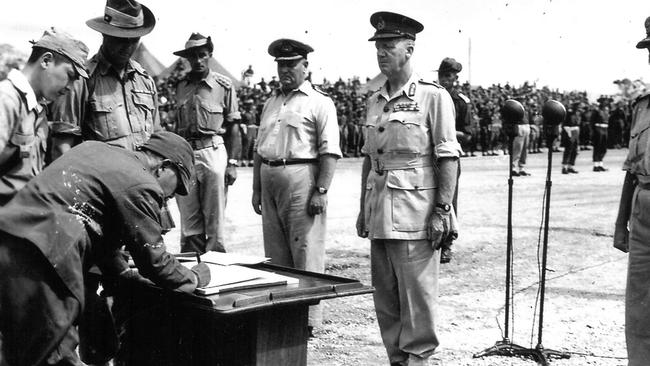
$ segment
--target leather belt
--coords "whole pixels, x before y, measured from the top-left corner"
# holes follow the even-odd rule
[[[215,136],[206,136],[198,138],[188,138],[187,141],[191,146],[193,150],[199,150],[207,148],[216,148],[220,145],[223,144],[223,140],[221,136],[213,135]]]
[[[596,122],[595,127],[604,128],[608,128],[608,124],[602,123],[597,123]]]
[[[266,164],[270,166],[282,166],[300,164],[312,164],[319,163],[319,159],[314,158],[312,159],[284,159],[270,160],[263,158],[261,158],[262,163]]]

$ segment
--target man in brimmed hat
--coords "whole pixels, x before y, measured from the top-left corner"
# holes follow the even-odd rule
[[[204,264],[188,270],[166,251],[161,233],[160,218],[162,204],[167,198],[188,192],[194,165],[192,149],[184,139],[170,132],[155,133],[136,153],[96,141],[85,142],[75,147],[51,164],[38,176],[30,181],[7,205],[0,209],[0,331],[3,338],[2,353],[11,366],[57,364],[63,359],[75,365],[77,337],[74,326],[87,299],[84,293],[84,273],[93,265],[98,265],[106,279],[138,279],[123,260],[113,260],[119,248],[125,244],[141,275],[162,287],[188,292],[209,282],[209,273]]]
[[[52,28],[45,31],[42,37],[37,41],[33,41],[33,50],[23,70],[11,70],[6,79],[0,82],[0,207],[4,204],[36,174],[43,169],[45,151],[44,144],[48,135],[48,127],[43,107],[39,104],[42,100],[51,101],[66,93],[74,81],[80,78],[87,78],[85,65],[88,49],[83,43],[56,29]]]
[[[192,33],[186,43],[184,49],[173,53],[188,60],[192,70],[177,85],[175,97],[176,119],[176,132],[188,140],[193,148],[196,161],[196,181],[191,186],[190,193],[185,197],[177,197],[181,218],[181,251],[188,252],[225,251],[224,225],[227,185],[233,184],[236,178],[236,169],[238,153],[232,150],[235,146],[239,146],[239,127],[237,122],[240,118],[237,96],[232,81],[227,77],[210,70],[208,61],[212,58],[213,44],[210,37],[206,37],[198,33]],[[225,142],[220,133],[225,130]]]
[[[438,70],[438,81],[449,93],[454,104],[456,115],[455,119],[456,135],[461,147],[465,149],[467,148],[472,138],[471,129],[471,118],[469,108],[471,100],[456,88],[456,83],[458,79],[458,75],[462,70],[462,65],[453,58],[447,57],[442,60]],[[452,257],[452,251],[453,239],[449,237],[442,243],[441,252],[441,263],[447,263],[451,261]],[[455,190],[452,202],[455,212],[458,213],[458,182],[461,172],[460,162],[458,162],[458,170]]]
[[[155,19],[151,11],[145,6],[133,0],[107,0],[103,16],[88,20],[86,24],[92,29],[102,33],[103,39],[99,52],[88,61],[89,80],[77,83],[69,95],[56,101],[52,106],[48,116],[53,125],[57,155],[66,151],[80,136],[84,140],[97,140],[132,150],[142,145],[154,131],[161,131],[158,108],[157,90],[153,80],[142,66],[131,58],[137,47],[141,37],[151,32],[155,25]]]
[[[261,114],[258,138],[255,148],[252,204],[256,213],[262,215],[265,253],[276,264],[317,272],[324,272],[327,194],[334,173],[337,161],[341,156],[336,109],[332,100],[326,94],[315,87],[306,79],[308,65],[307,56],[314,48],[299,41],[284,38],[271,42],[267,52],[276,59],[280,86],[267,101]],[[321,306],[312,306],[309,312],[309,327],[319,327],[322,320]]]
[[[647,303],[650,296],[650,218],[648,214],[650,210],[650,93],[646,92],[635,101],[631,126],[628,155],[622,166],[626,173],[623,185],[614,235],[614,247],[624,252],[629,252],[625,306],[625,330],[628,358],[628,366],[641,366],[650,364],[650,308]],[[650,55],[650,16],[645,21],[646,37],[635,46],[640,49],[647,49]]]
[[[362,151],[366,154],[362,170],[362,189],[357,227],[358,235],[371,239],[371,267],[372,283],[375,288],[374,302],[381,334],[391,365],[425,365],[440,343],[435,331],[441,242],[451,235],[457,235],[452,201],[456,183],[457,163],[461,148],[456,139],[454,105],[449,93],[439,84],[419,79],[411,64],[416,34],[423,30],[423,25],[411,18],[391,12],[377,12],[370,17],[370,22],[376,31],[369,41],[374,41],[379,68],[387,78],[386,83],[367,98],[367,118],[364,131],[366,137]]]

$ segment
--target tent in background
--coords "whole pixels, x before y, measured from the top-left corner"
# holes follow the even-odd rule
[[[136,61],[153,77],[157,77],[165,70],[165,66],[148,50],[144,43],[140,42],[132,57]]]
[[[190,70],[190,66],[187,60],[179,57],[175,62],[164,70],[159,74],[157,76],[159,80],[162,80],[169,77],[178,67],[181,72],[182,76]],[[240,88],[242,85],[240,78],[234,76],[226,69],[213,57],[211,57],[208,62],[209,69],[213,71],[226,76],[231,79],[236,88]]]

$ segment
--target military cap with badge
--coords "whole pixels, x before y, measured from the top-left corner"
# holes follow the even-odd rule
[[[106,35],[121,38],[135,38],[143,36],[150,33],[154,28],[156,21],[152,12],[145,6],[134,0],[107,0],[103,17],[98,17],[88,20],[86,23],[90,28]]]
[[[421,23],[409,17],[400,14],[384,11],[371,14],[370,21],[371,24],[376,30],[375,34],[367,41],[375,41],[379,39],[404,38],[415,40],[416,38],[416,34],[422,31],[424,27]]]

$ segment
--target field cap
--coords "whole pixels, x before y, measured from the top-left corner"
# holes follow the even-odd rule
[[[152,134],[150,138],[145,144],[140,147],[141,150],[149,150],[171,161],[177,169],[179,181],[176,191],[178,195],[188,195],[191,179],[194,172],[194,154],[190,145],[185,139],[174,133],[167,131],[162,131]]]
[[[134,0],[107,0],[103,17],[99,17],[88,20],[86,23],[90,28],[104,34],[120,38],[137,38],[146,35],[152,31],[156,22],[154,15],[147,7]]]
[[[295,40],[283,38],[273,41],[268,48],[268,52],[270,55],[275,57],[275,61],[291,60],[295,60],[303,58],[307,59],[307,54],[314,51],[312,47],[304,43]]]
[[[409,17],[396,13],[383,11],[372,14],[370,18],[370,23],[376,30],[375,34],[367,41],[374,41],[380,39],[401,38],[416,39],[416,34],[422,31],[424,27],[421,23]]]
[[[462,69],[462,65],[453,58],[445,57],[442,61],[437,71],[441,74],[444,73],[452,72],[459,73]]]
[[[88,53],[88,47],[82,42],[74,38],[70,35],[53,27],[49,29],[45,30],[41,38],[37,41],[31,41],[33,47],[38,47],[47,49],[63,55],[70,60],[77,73],[84,78],[88,78],[85,66]]]

